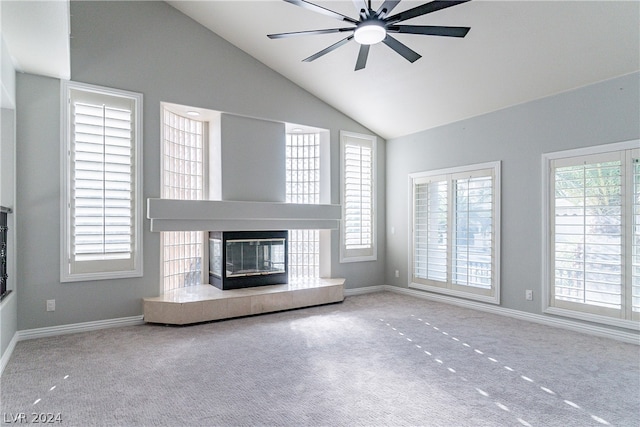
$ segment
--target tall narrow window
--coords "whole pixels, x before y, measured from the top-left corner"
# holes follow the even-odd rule
[[[320,133],[287,133],[286,138],[286,203],[315,204],[320,203]],[[290,277],[319,277],[319,230],[289,230],[289,261],[288,265]]]
[[[205,198],[206,148],[207,123],[178,114],[165,106],[163,110],[163,153],[162,198],[185,200],[201,200]],[[162,272],[164,292],[179,288],[202,284],[203,279],[204,233],[200,231],[175,231],[162,233]]]
[[[63,193],[63,208],[61,281],[77,281],[142,276],[141,216],[141,200],[139,196],[141,181],[141,123],[142,95],[133,93],[71,82],[63,82],[63,116],[64,132],[63,171],[66,187]]]
[[[499,303],[499,190],[500,176],[499,162],[430,172],[411,174],[412,214],[412,287],[459,296],[469,297],[489,302]]]
[[[640,320],[640,266],[638,254],[640,241],[638,226],[640,219],[638,196],[639,181],[638,149],[624,149],[628,144],[623,143],[618,150],[606,146],[555,154],[546,155],[549,175],[549,205],[550,238],[548,245],[550,256],[549,263],[548,312],[601,321],[605,318],[620,319],[623,323],[613,323],[624,326],[624,320]]]
[[[343,212],[341,236],[341,262],[376,260],[375,217],[374,207],[375,203],[375,150],[376,138],[371,136],[356,134],[348,132],[341,132],[341,177],[342,181],[341,189]]]
[[[633,229],[631,259],[630,265],[632,281],[632,288],[631,292],[633,319],[636,320],[640,317],[640,148],[632,151],[631,157],[633,174],[633,185],[632,224]]]

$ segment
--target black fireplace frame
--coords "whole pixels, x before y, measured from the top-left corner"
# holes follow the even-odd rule
[[[8,219],[7,214],[12,213],[12,209],[0,205],[0,301],[10,294],[13,290],[7,289],[8,283],[8,276],[7,272],[8,268],[7,262],[8,258]]]
[[[209,231],[209,239],[221,240],[221,259],[223,262],[220,275],[214,274],[213,270],[214,260],[214,256],[212,249],[210,249],[209,260],[209,284],[223,290],[239,289],[244,288],[288,283],[288,231],[284,230],[276,231]],[[280,272],[265,274],[253,274],[237,277],[228,277],[227,270],[224,265],[227,259],[227,241],[234,240],[249,240],[253,239],[258,240],[281,239],[285,238],[284,251],[284,272]]]

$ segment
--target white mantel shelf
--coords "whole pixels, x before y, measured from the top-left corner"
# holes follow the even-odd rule
[[[265,202],[233,201],[213,201],[205,200],[199,201],[151,198],[147,199],[147,216],[151,221],[151,232],[174,231],[245,231],[268,230],[297,229],[338,229],[341,217],[341,205],[322,204],[320,205]]]

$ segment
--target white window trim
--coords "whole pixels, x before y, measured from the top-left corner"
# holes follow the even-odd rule
[[[76,82],[63,80],[61,86],[61,139],[62,143],[61,158],[61,235],[60,278],[61,282],[74,282],[139,277],[143,277],[143,244],[142,240],[143,232],[142,205],[143,173],[142,155],[143,139],[143,94]],[[135,181],[133,190],[134,194],[134,207],[133,224],[134,228],[133,268],[125,270],[108,272],[98,271],[87,273],[70,273],[69,266],[72,240],[70,211],[71,205],[71,167],[69,154],[71,149],[72,140],[70,133],[70,94],[70,90],[79,90],[103,95],[128,98],[135,102],[135,123],[134,162],[135,166],[134,177]]]
[[[377,159],[377,137],[372,135],[362,134],[346,131],[340,131],[340,192],[342,208],[342,215],[340,231],[340,263],[371,261],[377,260]],[[367,253],[355,253],[346,249],[345,244],[345,228],[344,224],[346,207],[344,202],[345,198],[345,147],[347,138],[355,138],[365,140],[370,142],[372,149],[372,240],[371,247],[364,250]]]
[[[409,174],[408,181],[408,211],[409,215],[408,222],[409,227],[408,244],[408,268],[409,276],[408,287],[452,296],[500,305],[500,285],[500,264],[501,258],[500,245],[501,239],[500,235],[501,225],[501,161],[484,163],[436,170]],[[493,287],[488,295],[462,291],[441,286],[437,286],[421,283],[416,283],[412,280],[413,276],[413,252],[414,238],[413,234],[414,214],[413,198],[414,180],[426,177],[448,175],[477,171],[484,169],[494,169],[494,185],[495,191],[493,203],[494,245]]]
[[[542,276],[542,282],[541,286],[542,292],[542,311],[548,314],[566,317],[635,330],[640,330],[640,323],[633,320],[621,319],[595,314],[555,307],[551,305],[551,297],[550,274],[551,262],[550,257],[551,233],[549,212],[551,183],[550,175],[551,171],[551,164],[553,160],[627,150],[638,149],[640,140],[627,141],[549,153],[542,153],[542,189],[541,193],[542,199],[542,234]]]

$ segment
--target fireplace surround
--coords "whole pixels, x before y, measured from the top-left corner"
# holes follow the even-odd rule
[[[209,236],[209,283],[219,289],[226,290],[288,283],[288,258],[287,231],[210,231]]]

